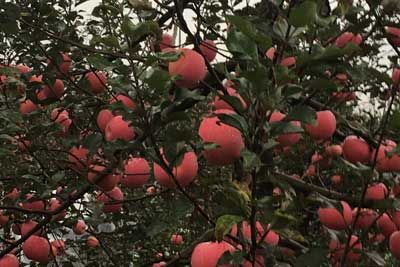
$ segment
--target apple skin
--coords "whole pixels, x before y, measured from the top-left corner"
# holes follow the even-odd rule
[[[150,168],[148,163],[146,159],[142,158],[130,158],[125,162],[124,167],[124,174],[121,180],[122,184],[123,184],[129,188],[137,188],[141,187],[149,180],[150,174]]]
[[[296,58],[294,57],[287,57],[283,59],[282,59],[280,63],[281,66],[289,68],[290,67],[296,64]]]
[[[4,213],[1,209],[0,212],[0,228],[6,226],[9,221],[10,217],[8,215],[4,215]]]
[[[62,80],[58,79],[56,79],[53,85],[44,85],[37,95],[38,99],[42,101],[48,99],[60,99],[64,94],[64,84]]]
[[[112,190],[118,183],[121,179],[121,176],[117,174],[111,173],[109,174],[107,173],[98,181],[96,183],[97,186],[102,189],[102,190],[107,192]],[[90,165],[89,170],[87,178],[90,183],[95,183],[95,180],[99,174],[105,171],[106,167],[101,165]]]
[[[233,107],[223,100],[218,96],[216,96],[212,104],[213,106],[216,110],[223,109],[230,110],[234,110]],[[231,87],[227,87],[226,89],[229,96],[231,96],[235,97],[240,100],[243,110],[246,110],[247,108],[247,104],[241,96],[235,89]]]
[[[293,145],[299,142],[301,138],[301,134],[299,133],[285,133],[287,134],[282,134],[277,137],[277,141],[279,142],[280,146],[284,147]],[[274,111],[271,115],[269,121],[271,123],[282,121],[285,117],[286,115],[278,111]],[[301,125],[299,121],[291,121],[290,123],[295,126],[300,127]]]
[[[242,135],[239,130],[233,127],[226,124],[222,123],[216,115],[219,114],[234,114],[234,112],[230,110],[216,110],[211,116],[203,118],[200,124],[199,130],[199,134],[203,142],[216,143],[218,147],[202,152],[209,165],[220,165],[220,166],[232,164],[236,160],[240,158],[241,151],[244,147],[244,141]]]
[[[355,228],[357,229],[361,229],[366,230],[370,228],[375,221],[377,217],[378,216],[376,212],[370,209],[361,209],[356,223],[355,224]],[[353,223],[356,218],[357,212],[358,212],[358,208],[354,208],[352,213],[353,217]]]
[[[392,73],[392,81],[394,85],[398,85],[400,80],[400,68],[395,68]]]
[[[265,53],[265,56],[272,61],[274,59],[276,50],[275,47],[273,47],[269,48]]]
[[[368,186],[365,196],[365,200],[377,201],[385,199],[388,196],[389,192],[385,184],[381,183],[378,183]]]
[[[352,163],[368,163],[371,154],[370,152],[370,148],[367,142],[363,139],[353,135],[345,138],[345,139],[342,146],[343,151],[343,155],[345,159]]]
[[[172,36],[169,34],[162,34],[161,38],[161,42],[159,43],[160,51],[163,51],[168,48],[172,48],[174,46],[173,41],[173,36]]]
[[[330,229],[335,230],[343,230],[347,229],[350,225],[352,221],[352,211],[350,206],[349,206],[347,202],[343,201],[341,201],[341,202],[343,213],[341,213],[335,208],[319,208],[318,210],[318,214],[321,224]]]
[[[73,232],[77,235],[81,235],[85,233],[87,226],[85,222],[85,221],[79,219],[73,227]]]
[[[350,250],[346,256],[346,262],[351,264],[357,262],[361,259],[361,252],[358,252],[362,250],[362,245],[357,236],[353,235],[352,235],[350,240],[349,247],[353,249],[351,250]],[[334,263],[340,262],[343,256],[346,244],[341,244],[340,245],[338,241],[332,239],[329,244],[329,246],[331,253],[331,258]]]
[[[204,242],[197,244],[192,253],[191,258],[191,267],[216,267],[220,258],[226,251],[232,252],[236,249],[231,245],[224,241],[219,243],[215,242]],[[227,267],[230,265],[218,265],[220,267]]]
[[[397,47],[399,47],[400,45],[400,29],[395,27],[385,27],[386,32],[389,36],[388,38],[393,45]]]
[[[183,239],[182,235],[178,234],[173,234],[171,237],[171,243],[177,246],[181,245],[182,243],[183,245]]]
[[[0,267],[19,267],[20,265],[17,257],[13,254],[9,254],[11,253],[5,255],[1,258],[0,259]]]
[[[334,133],[336,130],[336,120],[335,116],[332,112],[328,110],[327,110],[316,112],[317,118],[316,126],[314,126],[309,124],[305,125],[305,129],[310,136],[315,140],[319,141],[320,140],[325,140],[331,138]]]
[[[128,96],[127,96],[123,94],[117,94],[116,96],[111,98],[110,100],[110,104],[112,104],[116,103],[120,101],[126,108],[131,110],[135,110],[136,106],[135,102]]]
[[[334,175],[331,177],[331,181],[333,185],[337,185],[341,184],[342,180],[342,177],[339,175]]]
[[[99,242],[97,238],[93,236],[89,236],[87,239],[86,243],[87,245],[88,246],[93,248],[99,246]]]
[[[398,228],[396,225],[389,216],[385,213],[377,220],[377,225],[381,233],[386,237],[390,237],[390,235],[394,232],[398,230]]]
[[[183,187],[188,186],[193,180],[196,176],[198,171],[198,167],[197,156],[193,151],[189,151],[185,153],[181,162],[178,166],[173,166],[172,171],[178,183]],[[154,163],[154,176],[158,183],[161,185],[171,189],[176,188],[176,185],[172,178],[163,168],[156,163]],[[162,154],[166,163],[169,164],[166,160],[161,150],[161,154]]]
[[[34,228],[38,223],[35,221],[32,220],[28,220],[22,224],[20,228],[21,237],[22,236],[24,236]],[[37,235],[38,236],[42,234],[42,230],[38,229],[33,235]]]
[[[330,145],[325,148],[325,154],[330,157],[338,157],[342,155],[343,153],[343,149],[341,145]]]
[[[25,101],[20,102],[20,105],[19,110],[22,115],[26,115],[39,109],[37,105],[33,103],[30,99],[26,99]]]
[[[114,117],[113,113],[110,110],[106,109],[102,109],[98,114],[96,121],[99,128],[104,134],[105,130],[105,129],[109,121]]]
[[[107,204],[107,203],[115,201],[123,201],[123,194],[120,188],[118,187],[114,187],[114,189],[108,192],[104,193],[99,193],[97,196],[97,201],[100,203],[106,204],[103,206],[103,212],[108,213],[119,213],[122,207],[122,203],[111,204]]]
[[[58,67],[60,69],[61,73],[58,71],[57,67],[53,64],[52,60],[48,60],[48,64],[50,65],[56,70],[57,74],[57,75],[62,76],[62,74],[67,75],[69,73],[72,61],[69,55],[65,53],[60,53],[62,60],[59,64]]]
[[[360,34],[354,35],[354,34],[349,32],[345,32],[338,37],[335,42],[335,45],[340,48],[344,48],[350,42],[356,45],[360,45],[362,42],[362,37]]]
[[[107,78],[103,72],[97,71],[95,72],[91,71],[86,74],[85,77],[87,80],[91,89],[94,94],[99,94],[103,92],[107,87]]]
[[[59,208],[62,204],[62,203],[59,199],[55,198],[52,198],[49,203],[48,211],[53,211]],[[67,211],[65,210],[61,210],[61,211],[52,217],[52,221],[61,221],[65,218]]]
[[[400,231],[394,231],[390,236],[389,243],[389,247],[392,254],[392,255],[398,259],[400,259]]]
[[[74,170],[82,171],[87,168],[88,162],[88,158],[89,150],[81,146],[79,147],[74,146],[76,147],[72,147],[69,151],[68,158],[68,160],[71,164],[71,168],[76,169]]]
[[[202,53],[206,59],[210,62],[212,62],[215,58],[217,54],[217,48],[215,43],[214,42],[214,41],[206,39],[207,40],[202,41],[199,47]]]
[[[55,240],[51,241],[50,246],[51,244],[51,256],[59,256],[65,253],[66,248],[64,240],[58,239],[59,240]]]
[[[128,141],[132,140],[135,136],[135,132],[133,128],[129,126],[130,122],[123,120],[122,116],[119,115],[112,118],[108,123],[105,129],[105,139],[108,141],[113,141],[117,139],[121,139],[127,141]]]
[[[38,236],[32,235],[34,236],[31,236],[23,243],[22,248],[24,254],[28,259],[42,263],[48,263],[50,260],[50,245],[47,239]]]
[[[177,86],[181,87],[192,88],[198,85],[200,81],[201,81],[205,78],[207,71],[206,65],[203,57],[197,52],[187,48],[184,48],[176,50],[182,53],[178,60],[174,62],[169,62],[168,69],[171,76],[179,75],[181,79],[176,82]]]

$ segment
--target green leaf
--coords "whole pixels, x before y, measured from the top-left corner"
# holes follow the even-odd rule
[[[297,267],[318,267],[323,266],[323,264],[327,259],[327,255],[328,251],[327,249],[319,248],[312,248],[307,253],[300,256],[297,259],[294,266]]]
[[[156,68],[150,67],[143,74],[141,78],[142,80],[148,84],[150,88],[153,88],[159,91],[160,91],[164,92],[170,88],[172,84],[171,79],[169,73],[157,67]]]
[[[91,55],[87,57],[87,59],[88,63],[92,65],[95,68],[99,70],[102,70],[108,67],[112,66],[112,63],[103,56],[98,54],[94,54],[96,55]]]
[[[292,109],[290,113],[286,116],[284,120],[287,121],[300,121],[304,123],[310,124],[314,124],[316,121],[316,114],[315,110],[307,106],[297,106],[293,109]]]
[[[246,135],[248,131],[248,125],[245,119],[241,116],[237,114],[217,114],[217,115],[220,120],[220,121],[237,129]]]
[[[228,33],[227,41],[226,43],[228,50],[234,54],[237,54],[241,59],[248,60],[254,60],[258,61],[258,58],[257,47],[256,43],[243,33],[237,30],[233,29],[231,29]]]
[[[377,266],[385,266],[386,263],[384,259],[378,252],[374,251],[369,251],[371,252],[365,252],[366,255],[375,263],[376,263]]]
[[[389,121],[390,128],[392,128],[394,130],[400,130],[400,110],[395,110],[397,111],[394,111],[390,118],[390,123]]]
[[[154,21],[145,21],[134,25],[129,18],[125,18],[121,27],[123,28],[121,28],[123,32],[134,40],[138,40],[144,36],[146,36],[150,34],[155,35],[159,33],[160,29],[158,24]]]
[[[286,34],[289,26],[285,18],[284,18],[280,16],[275,20],[274,26],[273,24],[273,29],[274,33],[278,35],[282,40],[286,39]]]
[[[315,2],[311,1],[305,1],[297,7],[290,13],[289,22],[292,25],[296,27],[301,27],[312,24],[315,21],[317,12],[317,6]]]
[[[215,236],[218,242],[222,241],[225,235],[231,230],[232,226],[242,221],[243,219],[243,217],[234,215],[222,215],[224,216],[220,216],[217,220],[215,228]]]
[[[241,156],[243,159],[243,167],[246,171],[250,171],[254,169],[258,170],[261,166],[261,161],[257,154],[253,152],[246,149],[241,151]]]

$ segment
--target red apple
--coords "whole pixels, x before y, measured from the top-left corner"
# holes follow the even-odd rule
[[[223,100],[218,96],[216,96],[212,104],[216,110],[223,109],[230,110],[234,110],[233,107]],[[247,109],[247,104],[241,96],[235,89],[231,87],[227,87],[226,89],[229,96],[231,96],[235,97],[239,100],[240,100],[242,108],[245,110]]]
[[[43,101],[44,100],[51,98],[57,99],[61,98],[64,94],[64,84],[61,79],[56,79],[54,84],[52,85],[44,85],[37,95],[38,99]]]
[[[124,167],[124,174],[121,181],[124,185],[130,188],[135,188],[142,187],[148,180],[150,176],[150,170],[149,165],[146,159],[142,158],[130,158],[125,162]]]
[[[38,110],[38,106],[35,104],[29,99],[26,100],[21,102],[20,103],[20,107],[19,109],[21,114],[24,115],[28,114],[37,110]]]
[[[368,162],[370,158],[370,148],[367,142],[363,141],[365,140],[357,137],[353,135],[345,138],[344,142],[342,146],[343,150],[343,155],[345,159],[353,163],[368,163]]]
[[[81,220],[77,220],[76,224],[73,227],[73,232],[77,235],[82,235],[86,230],[86,226],[87,228],[85,221]]]
[[[119,187],[114,187],[114,189],[108,192],[100,193],[99,193],[97,197],[97,201],[104,204],[103,208],[103,212],[108,213],[115,213],[120,212],[120,211],[122,207],[122,203],[113,203],[111,202],[118,201],[123,201],[123,194]]]
[[[374,201],[381,200],[385,199],[388,195],[388,190],[385,184],[381,183],[375,183],[377,184],[370,185],[367,189],[365,196],[365,200],[370,200]]]
[[[298,143],[301,138],[301,134],[299,133],[289,133],[285,134],[282,134],[277,137],[277,141],[279,142],[280,146],[290,146],[295,144]],[[271,115],[269,121],[271,123],[282,121],[285,117],[286,115],[278,111],[274,111]],[[291,121],[290,123],[295,126],[299,127],[301,126],[300,122],[296,121]]]
[[[370,209],[361,209],[356,223],[355,222],[355,226],[357,229],[361,229],[366,230],[370,228],[375,221],[377,217],[378,216],[376,212]],[[356,218],[357,212],[358,212],[358,208],[354,208],[352,213],[353,217],[353,222]]]
[[[57,256],[61,255],[65,253],[66,248],[64,240],[58,239],[60,240],[55,240],[51,241],[51,250],[52,256]]]
[[[183,239],[182,235],[178,234],[173,234],[171,238],[171,240],[172,244],[173,244],[177,246],[181,245],[183,243]]]
[[[128,96],[127,96],[123,94],[117,94],[116,96],[111,98],[110,100],[110,104],[113,104],[119,102],[119,101],[128,109],[134,110],[136,106],[135,102]]]
[[[89,170],[87,178],[90,183],[94,184],[94,183],[102,190],[107,192],[112,190],[117,185],[121,178],[120,175],[113,173],[109,173],[105,174],[98,180],[97,180],[100,175],[106,170],[106,167],[101,165],[90,165]]]
[[[283,59],[282,60],[280,63],[281,66],[286,67],[290,67],[296,64],[296,58],[294,57],[287,57]]]
[[[274,59],[276,50],[274,47],[269,48],[265,53],[265,56],[272,61]]]
[[[182,53],[179,59],[174,62],[170,62],[168,67],[170,76],[174,76],[179,75],[180,79],[175,83],[181,87],[193,88],[201,81],[205,78],[207,71],[204,59],[200,54],[195,51],[186,48],[182,48],[177,50],[177,51]]]
[[[396,231],[392,233],[389,240],[389,246],[390,250],[393,255],[394,256],[398,259],[400,259],[400,231]]]
[[[88,246],[93,248],[99,246],[99,242],[97,238],[93,236],[89,236],[87,239],[86,243]]]
[[[164,51],[167,48],[171,48],[175,45],[174,44],[173,36],[172,36],[168,34],[163,34],[161,38],[161,41],[159,45],[160,49],[160,51]]]
[[[81,146],[77,147],[75,146],[69,150],[68,159],[72,166],[71,167],[79,171],[82,171],[87,167],[88,163],[88,158],[89,150]]]
[[[380,229],[381,233],[387,237],[388,237],[394,232],[398,230],[398,229],[396,225],[386,213],[384,213],[377,221],[378,228]]]
[[[341,184],[342,180],[342,177],[339,175],[333,175],[331,179],[331,181],[333,185],[337,185]]]
[[[212,62],[215,58],[217,54],[217,50],[218,51],[215,43],[214,42],[214,41],[206,39],[207,40],[202,41],[199,47],[202,53],[206,59],[210,62]]]
[[[215,242],[204,242],[197,244],[192,253],[191,258],[191,267],[217,267],[217,264],[220,258],[226,251],[232,252],[236,249],[228,243],[223,241],[219,243]],[[223,267],[229,267],[225,265]]]
[[[55,198],[52,198],[49,203],[48,211],[50,211],[51,212],[56,210],[61,207],[62,203],[59,199]],[[66,215],[67,211],[66,210],[62,210],[60,211],[52,217],[52,220],[55,221],[60,221],[64,219]]]
[[[97,71],[96,72],[90,71],[92,72],[88,72],[85,77],[89,83],[91,89],[94,94],[99,94],[104,91],[107,87],[107,78],[103,72]]]
[[[325,148],[325,154],[330,157],[338,157],[342,155],[343,151],[343,149],[341,145],[331,145],[326,147]]]
[[[0,258],[0,267],[19,267],[20,265],[17,257],[13,254],[11,254],[9,253]]]
[[[38,223],[35,221],[31,220],[27,220],[26,222],[22,224],[20,228],[21,236],[25,236],[28,233],[34,228],[35,228]],[[42,231],[42,230],[38,229],[34,234],[35,235],[41,235]]]
[[[131,140],[135,137],[135,133],[133,128],[129,126],[130,122],[124,120],[120,115],[112,118],[108,123],[105,129],[105,139],[108,141],[112,141],[117,139],[121,139],[126,141],[130,141]]]
[[[339,212],[336,208],[327,207],[329,208],[319,208],[318,211],[318,215],[321,222],[321,224],[330,229],[335,230],[344,230],[351,224],[352,220],[352,212],[351,208],[348,204],[347,202],[343,201],[339,202],[341,203],[343,211]]]
[[[350,249],[346,256],[346,262],[351,264],[352,263],[359,261],[361,259],[361,255],[362,245],[357,236],[353,235],[352,235],[348,246]],[[335,240],[331,240],[330,244],[329,242],[329,246],[331,253],[331,257],[334,263],[340,263],[341,260],[343,256],[346,244],[339,244],[339,242]]]
[[[242,136],[239,130],[233,127],[226,124],[222,123],[216,115],[219,114],[233,114],[234,112],[230,110],[217,110],[211,116],[203,118],[200,125],[199,130],[199,134],[203,142],[211,143],[215,143],[219,147],[204,151],[203,154],[207,161],[211,165],[227,165],[232,164],[236,160],[240,158],[241,151],[244,147],[244,141]]]
[[[104,132],[107,125],[110,120],[115,117],[114,116],[113,114],[110,110],[106,109],[102,109],[98,114],[97,119],[97,124],[101,131]]]
[[[323,111],[320,111],[316,113],[317,117],[316,125],[314,126],[309,124],[305,125],[305,128],[308,133],[313,139],[318,140],[325,140],[331,138],[334,133],[336,130],[336,120],[335,116],[331,111],[327,110]]]
[[[392,80],[394,85],[398,85],[400,80],[400,68],[395,68],[394,70],[393,68],[392,76]]]
[[[24,254],[28,259],[42,263],[46,263],[49,262],[50,258],[50,245],[47,239],[38,236],[32,235],[34,236],[31,236],[23,243],[22,248]]]

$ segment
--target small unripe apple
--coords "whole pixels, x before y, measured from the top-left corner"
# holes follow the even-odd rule
[[[90,183],[95,184],[104,191],[108,192],[112,190],[118,183],[121,179],[120,175],[116,174],[113,173],[109,174],[108,173],[103,175],[103,173],[106,169],[106,167],[101,165],[90,165],[89,170],[87,178]],[[98,177],[102,175],[102,176],[103,177],[99,178]]]
[[[388,190],[385,184],[381,183],[375,183],[377,184],[370,185],[367,189],[365,196],[365,200],[370,200],[374,201],[381,200],[385,199],[388,195]]]
[[[352,212],[351,208],[346,201],[341,201],[342,211],[343,212],[339,212],[336,208],[327,207],[329,208],[319,208],[318,210],[318,214],[321,224],[330,229],[335,230],[345,230],[351,224],[352,220]]]
[[[299,133],[285,133],[287,134],[282,134],[277,137],[277,141],[279,142],[280,146],[290,146],[295,144],[298,143],[301,138],[301,134]],[[271,115],[269,121],[271,123],[282,121],[285,117],[286,115],[278,111],[274,111]],[[290,123],[295,126],[299,127],[301,126],[300,122],[296,121],[291,121]]]
[[[187,48],[184,48],[176,50],[182,53],[177,61],[169,63],[168,69],[171,76],[176,76],[177,74],[180,78],[176,83],[178,86],[183,87],[192,88],[196,86],[201,81],[205,78],[207,71],[206,65],[203,57],[197,52]]]
[[[148,180],[150,176],[150,170],[149,165],[146,159],[142,158],[130,158],[125,162],[124,167],[124,174],[121,181],[124,185],[130,188],[135,188],[142,187]]]
[[[345,159],[353,163],[364,163],[364,164],[368,162],[370,158],[370,148],[367,142],[363,139],[353,135],[345,138],[344,142],[342,146],[343,150],[343,155]]]
[[[203,142],[211,143],[215,143],[219,147],[207,150],[202,153],[210,165],[227,165],[231,164],[236,160],[240,158],[241,151],[244,147],[244,141],[241,132],[237,129],[233,127],[223,123],[220,120],[216,115],[219,114],[233,114],[234,112],[230,110],[216,110],[214,114],[208,117],[203,118],[200,124],[199,130],[199,134]]]
[[[37,110],[38,110],[38,106],[31,101],[32,100],[28,99],[27,100],[20,102],[20,106],[19,110],[22,115],[26,115]]]
[[[104,132],[107,125],[112,118],[114,118],[114,117],[113,113],[110,110],[106,109],[102,109],[98,114],[97,119],[96,121],[98,126],[102,132]]]
[[[87,239],[86,243],[87,245],[88,246],[93,248],[99,246],[99,242],[97,238],[93,236],[89,236]]]
[[[122,207],[122,203],[113,203],[111,202],[118,201],[123,201],[123,194],[119,187],[114,187],[114,189],[108,192],[100,193],[99,193],[97,197],[97,201],[104,204],[103,208],[103,212],[108,213],[115,213],[120,212],[120,211]]]
[[[78,147],[75,146],[69,150],[68,159],[68,160],[71,164],[71,167],[79,171],[82,171],[87,167],[88,163],[88,158],[89,150],[83,147],[82,146]]]
[[[73,227],[73,232],[78,235],[82,235],[86,230],[86,226],[87,228],[85,221],[81,220],[77,220],[76,224]]]
[[[214,41],[206,39],[207,40],[202,41],[199,47],[205,58],[210,62],[212,62],[215,58],[217,54],[217,48],[215,43],[214,42]]]
[[[181,245],[183,243],[183,239],[182,235],[178,234],[173,234],[171,238],[171,240],[172,244],[173,244],[177,246]]]
[[[95,94],[99,94],[105,90],[107,86],[107,78],[103,72],[96,71],[96,72],[90,71],[92,72],[88,72],[85,76],[93,93]]]
[[[9,253],[0,258],[0,267],[19,267],[20,265],[17,257],[13,254]]]
[[[221,257],[226,251],[232,252],[236,249],[231,245],[224,241],[219,243],[215,242],[204,242],[197,244],[192,253],[191,258],[191,267],[217,267],[218,262]]]
[[[42,263],[48,263],[50,260],[50,245],[47,239],[38,236],[32,235],[34,236],[31,236],[23,243],[22,248],[24,254],[28,259]]]
[[[193,180],[196,176],[198,171],[198,165],[197,158],[196,154],[192,151],[187,151],[183,156],[182,160],[178,166],[171,166],[174,176],[177,182],[183,187],[188,186]],[[159,184],[168,188],[175,188],[176,184],[172,178],[161,166],[154,162],[154,176]],[[162,150],[161,153],[162,154],[166,163],[169,164],[166,160],[164,156]]]
[[[336,130],[336,120],[335,116],[331,111],[327,110],[323,111],[320,111],[316,113],[317,118],[316,119],[316,125],[314,126],[309,124],[305,125],[305,128],[309,135],[315,140],[325,140],[331,138],[334,133]]]
[[[105,139],[108,141],[112,141],[117,139],[121,139],[126,141],[130,141],[131,140],[135,137],[135,133],[133,128],[129,126],[130,122],[125,121],[122,117],[123,116],[114,116],[108,123],[105,129]]]

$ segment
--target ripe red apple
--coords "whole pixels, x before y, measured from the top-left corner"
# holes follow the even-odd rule
[[[256,235],[257,241],[260,241],[261,237],[264,235],[265,231],[269,231],[268,232],[264,239],[264,242],[271,246],[276,246],[279,242],[280,237],[277,233],[272,230],[269,229],[270,225],[263,226],[258,220],[256,223],[257,237]],[[243,237],[249,240],[251,239],[251,228],[250,224],[246,221],[241,222],[241,227],[240,229],[243,235]],[[231,231],[231,235],[234,236],[238,236],[238,228],[236,224],[232,227]]]
[[[89,150],[81,146],[77,147],[75,146],[69,150],[68,159],[68,160],[71,164],[71,167],[75,169],[75,170],[82,171],[87,167],[88,163],[88,158]]]
[[[223,109],[229,110],[233,110],[233,107],[223,100],[218,96],[216,96],[212,104],[216,110]],[[235,89],[231,87],[227,87],[226,89],[228,93],[228,95],[235,97],[239,100],[240,100],[242,107],[245,111],[247,108],[247,104],[241,96]]]
[[[121,94],[117,94],[116,96],[111,98],[110,100],[110,104],[113,104],[118,102],[119,101],[128,109],[134,110],[136,106],[135,102],[128,96]]]
[[[1,209],[0,212],[0,227],[4,227],[6,224],[7,226],[7,224],[9,220],[9,216],[4,214],[4,213]]]
[[[146,191],[147,194],[151,195],[155,194],[157,190],[156,189],[154,186],[151,186],[147,188]]]
[[[124,167],[124,174],[121,181],[124,185],[130,188],[135,188],[142,187],[148,180],[150,176],[150,170],[149,165],[146,159],[142,158],[130,158],[125,162]]]
[[[15,187],[7,193],[4,197],[5,199],[9,199],[13,201],[14,201],[19,197],[20,193],[19,189]]]
[[[380,229],[381,233],[387,237],[388,237],[394,232],[398,230],[398,229],[396,225],[386,213],[384,213],[377,221],[378,228]]]
[[[361,209],[356,223],[355,222],[355,226],[357,229],[361,229],[366,230],[370,228],[375,221],[377,217],[378,216],[376,212],[370,209]],[[353,217],[353,222],[356,218],[358,208],[354,208],[352,213]]]
[[[335,44],[337,47],[342,48],[346,46],[350,42],[356,45],[360,45],[362,42],[362,37],[360,34],[354,35],[354,34],[349,32],[345,32],[336,39]]]
[[[214,41],[206,39],[207,40],[202,41],[199,47],[202,53],[206,59],[210,62],[212,62],[215,58],[217,54],[217,48],[215,43],[214,42]]]
[[[49,262],[50,258],[50,245],[47,239],[38,236],[32,235],[34,236],[31,236],[23,243],[22,248],[24,254],[28,259],[42,263],[46,263]]]
[[[20,102],[20,107],[19,109],[21,114],[24,115],[28,114],[37,110],[38,110],[38,106],[31,101],[30,99],[26,99],[25,101]]]
[[[26,202],[21,203],[22,208],[29,210],[36,211],[44,211],[45,209],[46,202],[42,200],[34,200],[32,194],[26,194]]]
[[[265,56],[272,61],[274,59],[276,50],[274,47],[269,48],[265,53]]]
[[[16,67],[18,71],[22,74],[26,74],[32,71],[33,70],[29,67],[23,64],[18,64]]]
[[[205,78],[207,71],[204,59],[199,53],[190,49],[186,48],[182,48],[177,50],[177,51],[182,53],[180,57],[177,61],[169,63],[168,69],[171,76],[180,75],[180,80],[177,81],[176,84],[181,87],[193,88],[201,81]]]
[[[82,235],[86,230],[86,226],[87,228],[85,221],[81,220],[77,220],[76,224],[73,227],[73,232],[77,235]]]
[[[63,133],[66,133],[69,129],[72,123],[72,121],[69,117],[69,114],[67,110],[62,110],[58,108],[56,108],[52,110],[51,115],[51,119],[60,125],[62,129]]]
[[[381,183],[375,183],[377,184],[373,184],[368,187],[365,196],[365,200],[370,200],[374,201],[381,200],[385,199],[388,195],[388,190],[385,184]]]
[[[71,65],[72,61],[69,55],[65,53],[60,53],[62,58],[62,61],[59,63],[58,68],[60,69],[61,73],[59,73],[59,72],[55,66],[54,67],[54,62],[55,64],[56,60],[50,60],[49,59],[48,64],[52,65],[52,67],[56,69],[57,74],[59,74],[59,76],[62,72],[62,74],[67,75],[69,72]]]
[[[316,168],[314,164],[310,164],[306,170],[304,174],[304,176],[310,177],[314,177],[316,174]]]
[[[280,63],[281,66],[286,67],[290,67],[296,64],[296,58],[294,57],[287,57],[283,59],[282,59]]]
[[[64,240],[58,239],[59,240],[55,240],[51,241],[50,246],[51,244],[51,252],[52,256],[59,256],[65,253],[66,248]]]
[[[386,32],[389,36],[388,38],[394,46],[400,46],[400,29],[395,27],[385,27]]]
[[[341,184],[342,180],[342,177],[339,175],[333,175],[331,179],[331,181],[333,185],[337,185]]]
[[[97,238],[93,236],[89,236],[87,239],[86,243],[88,246],[93,248],[99,246],[99,242]]]
[[[107,78],[103,72],[97,71],[96,72],[90,71],[92,72],[88,72],[85,76],[88,82],[93,93],[98,94],[99,94],[105,90],[107,86]]]
[[[178,234],[173,234],[171,238],[171,240],[172,244],[173,244],[177,246],[181,245],[183,243],[183,239],[182,235]]]
[[[122,203],[118,203],[110,204],[110,202],[119,201],[123,201],[123,194],[119,187],[114,187],[114,189],[108,192],[103,193],[99,193],[97,197],[97,201],[104,204],[103,208],[103,212],[108,213],[116,213],[120,211],[122,207]]]
[[[38,223],[36,221],[30,220],[28,220],[22,224],[20,228],[21,236],[24,236],[32,230]],[[38,229],[34,234],[34,235],[38,235],[38,236],[42,234],[42,230]]]
[[[395,68],[394,70],[393,68],[392,77],[392,81],[394,85],[398,85],[400,80],[400,68]]]
[[[29,82],[32,83],[42,83],[43,79],[43,75],[33,75],[29,78]]]
[[[342,146],[343,150],[343,155],[345,159],[353,163],[366,163],[369,161],[370,157],[370,148],[367,142],[363,139],[353,135],[346,137]]]
[[[110,120],[115,117],[114,116],[113,114],[110,110],[106,109],[102,109],[98,114],[97,119],[97,124],[101,131],[104,132],[107,125]]]
[[[204,117],[201,122],[199,129],[199,134],[203,142],[211,143],[215,143],[218,147],[204,151],[203,154],[207,161],[211,165],[227,165],[232,164],[236,160],[240,158],[241,151],[244,147],[244,141],[242,136],[239,130],[233,127],[223,123],[220,120],[216,115],[219,114],[233,114],[234,112],[230,110],[217,110],[212,115],[208,117]]]
[[[48,211],[50,211],[51,212],[56,210],[61,207],[62,203],[59,199],[55,198],[52,198],[49,203]],[[66,215],[67,211],[66,210],[62,210],[60,211],[52,217],[52,220],[55,221],[60,221],[64,219]]]
[[[224,241],[219,243],[215,242],[204,242],[197,244],[192,253],[191,258],[191,267],[217,267],[217,264],[220,258],[226,251],[232,252],[236,249],[231,245]],[[219,266],[222,267],[224,266]]]
[[[101,180],[96,180],[98,176],[102,175],[102,174],[106,169],[106,167],[101,165],[90,165],[89,170],[87,178],[90,183],[95,184],[104,191],[109,192],[107,191],[111,191],[115,187],[121,179],[120,175],[114,173],[108,174],[108,173],[103,175],[100,179]]]
[[[324,208],[319,208],[318,210],[318,214],[321,224],[330,229],[337,230],[344,230],[351,224],[352,220],[352,212],[351,208],[346,201],[341,201],[342,209],[342,213],[340,213],[337,209],[332,207]]]
[[[343,151],[343,149],[341,145],[331,145],[326,147],[325,148],[325,154],[330,157],[338,157],[342,155]]]
[[[311,137],[315,140],[325,140],[331,138],[334,133],[336,130],[336,120],[335,116],[331,111],[327,110],[323,111],[320,111],[316,113],[317,116],[316,121],[316,125],[314,126],[309,124],[305,125],[305,129]]]
[[[108,123],[105,129],[105,139],[108,141],[112,141],[117,139],[121,139],[126,141],[130,141],[131,140],[135,137],[135,133],[133,128],[129,126],[130,122],[124,120],[120,115],[112,118]]]
[[[390,250],[393,255],[394,256],[398,259],[400,259],[400,231],[396,231],[392,233],[389,240],[389,246]]]
[[[19,267],[20,265],[17,257],[13,254],[11,254],[9,253],[0,258],[0,267]]]
[[[161,38],[161,41],[159,45],[160,49],[160,51],[164,51],[167,48],[172,48],[174,45],[173,35],[172,37],[170,34],[163,34]]]
[[[37,95],[38,99],[42,101],[51,98],[58,99],[62,97],[64,94],[64,84],[61,79],[56,79],[53,85],[44,85]]]
[[[299,133],[285,133],[287,134],[282,134],[277,137],[277,140],[282,147],[294,145],[294,144],[298,143],[301,138],[301,134]],[[274,111],[271,115],[269,121],[271,123],[282,121],[285,117],[286,115],[278,111]],[[299,121],[291,121],[290,123],[295,126],[300,127],[301,125]]]
[[[182,160],[178,166],[170,166],[175,178],[179,184],[183,187],[188,186],[193,180],[196,176],[198,171],[198,166],[197,157],[195,153],[191,151],[187,151],[184,155]],[[176,185],[172,178],[163,168],[156,163],[154,163],[154,176],[159,184],[168,188],[175,188]],[[162,154],[166,163],[169,164],[166,160],[161,150],[161,154]]]
[[[361,255],[362,245],[357,236],[353,235],[352,235],[348,246],[350,249],[346,256],[346,262],[349,264],[355,263],[361,259]],[[331,240],[330,244],[329,242],[329,246],[331,253],[331,257],[334,263],[340,263],[341,260],[343,256],[346,244],[341,244],[337,241],[335,240]]]

